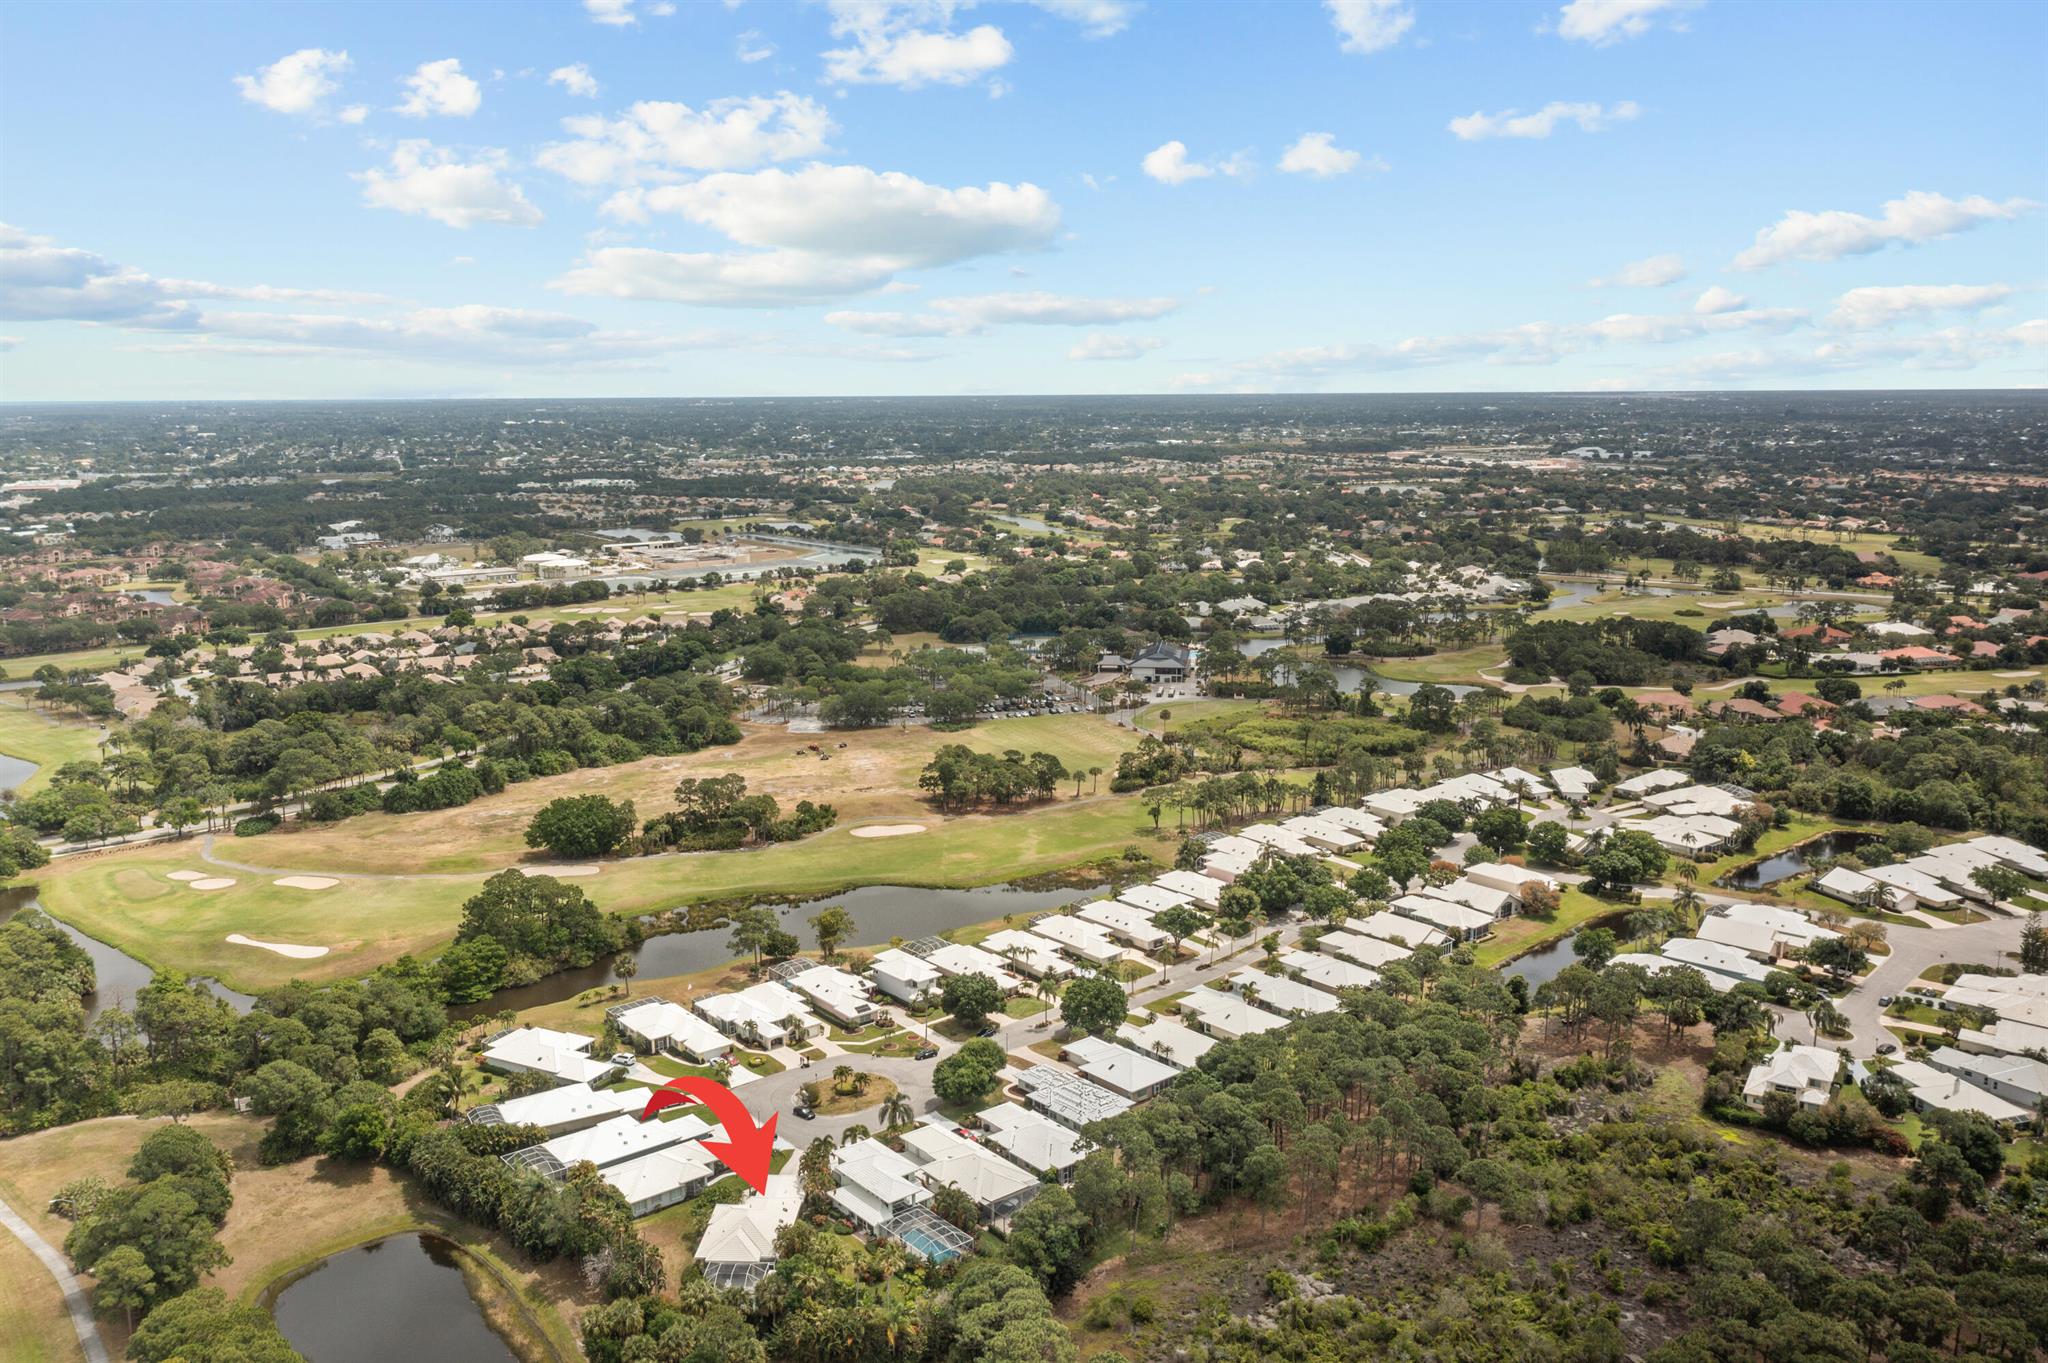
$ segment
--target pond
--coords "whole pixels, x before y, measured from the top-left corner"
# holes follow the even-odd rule
[[[39,769],[38,764],[18,757],[0,753],[0,791],[20,789]]]
[[[88,1023],[111,1007],[131,1007],[139,991],[150,983],[154,973],[149,966],[126,953],[90,937],[69,924],[53,918],[65,935],[87,952],[95,965],[96,990],[85,999]],[[0,924],[27,908],[41,908],[32,886],[0,888]],[[253,1005],[255,998],[201,977],[215,995],[228,1001],[238,1013],[247,1014]]]
[[[865,887],[811,901],[775,906],[782,928],[797,936],[808,950],[817,944],[807,921],[828,905],[844,908],[856,922],[855,944],[882,944],[899,935],[907,941],[1008,916],[1021,917],[1070,904],[1099,893],[1101,886],[1030,889],[1008,884],[955,891],[884,885]],[[650,936],[637,951],[638,978],[651,979],[689,974],[721,966],[735,959],[726,928]],[[506,989],[479,1003],[451,1009],[451,1015],[460,1018],[555,1003],[616,981],[609,958],[585,969],[560,972],[529,985]]]
[[[1874,834],[1849,831],[1828,833],[1731,871],[1714,882],[1717,886],[1753,890],[1769,886],[1803,873],[1815,864],[1841,856],[1870,841]]]
[[[1359,664],[1338,662],[1326,657],[1324,661],[1332,667],[1338,689],[1343,694],[1356,694],[1367,676],[1374,677],[1376,691],[1380,694],[1402,697],[1411,695],[1426,683],[1382,677]],[[1290,641],[1282,637],[1267,636],[1244,639],[1238,649],[1244,656],[1255,657],[1289,646]],[[1463,696],[1479,688],[1463,684],[1447,684],[1447,689],[1457,696]],[[1283,665],[1274,667],[1273,679],[1284,686],[1288,679],[1289,667]]]
[[[1519,977],[1526,982],[1532,992],[1537,986],[1549,982],[1577,959],[1573,944],[1578,931],[1575,930],[1537,949],[1516,958],[1500,967],[1500,973],[1504,976]]]
[[[430,1359],[440,1363],[517,1363],[517,1355],[491,1327],[463,1276],[460,1247],[437,1235],[398,1235],[331,1256],[275,1292],[269,1304],[281,1333],[309,1363],[392,1363],[396,1360]]]

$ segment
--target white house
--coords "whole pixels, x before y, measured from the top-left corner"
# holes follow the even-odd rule
[[[781,1230],[795,1223],[804,1197],[797,1177],[778,1173],[767,1176],[765,1189],[758,1193],[749,1190],[741,1202],[715,1206],[693,1256],[709,1280],[719,1288],[750,1289],[771,1271],[776,1260],[775,1240]]]
[[[1560,891],[1562,885],[1554,876],[1527,867],[1487,862],[1465,867],[1462,879],[1469,882],[1506,893],[1514,898],[1519,906],[1523,886],[1533,882],[1554,893]]]
[[[1153,883],[1160,888],[1193,901],[1205,910],[1213,911],[1217,905],[1223,886],[1214,878],[1191,871],[1175,870],[1161,875]]]
[[[1936,1110],[1979,1113],[1995,1124],[2008,1125],[2031,1119],[2032,1109],[2022,1107],[1968,1082],[1957,1074],[1921,1062],[1899,1061],[1889,1070],[1906,1084],[1917,1111]]]
[[[1969,1054],[1951,1047],[1940,1047],[1930,1054],[1928,1063],[2008,1102],[2033,1112],[2048,1095],[2048,1064],[2025,1057]]]
[[[1729,818],[1746,806],[1754,803],[1754,798],[1719,786],[1694,784],[1649,793],[1642,797],[1642,803],[1676,816],[1705,815]]]
[[[832,1196],[832,1201],[868,1232],[876,1233],[898,1214],[929,1202],[933,1193],[918,1175],[918,1165],[870,1136],[834,1150],[831,1163],[838,1185]]]
[[[1473,941],[1491,933],[1494,918],[1492,914],[1447,900],[1430,896],[1411,894],[1395,899],[1391,906],[1396,913],[1440,929],[1460,940]]]
[[[916,1175],[928,1187],[953,1186],[973,1201],[985,1221],[1000,1221],[1032,1199],[1044,1187],[1033,1174],[957,1132],[950,1118],[932,1117],[901,1135],[905,1155],[916,1167]]]
[[[864,982],[847,972],[819,965],[784,978],[783,983],[804,997],[816,1011],[848,1030],[858,1030],[872,1024],[882,1012],[873,1000]]]
[[[706,1064],[728,1057],[732,1047],[731,1039],[684,1007],[665,999],[647,998],[615,1006],[607,1011],[622,1035],[638,1048],[647,1051],[672,1051]]]
[[[1281,952],[1278,960],[1290,976],[1328,992],[1354,988],[1371,988],[1379,982],[1380,976],[1376,971],[1330,955],[1292,950]]]
[[[1256,969],[1247,967],[1232,974],[1228,980],[1229,985],[1261,1008],[1285,1017],[1294,1017],[1333,1012],[1341,1006],[1335,996],[1320,989],[1298,983],[1284,975],[1270,975]],[[1181,1000],[1185,1008],[1187,999]]]
[[[1362,835],[1369,840],[1376,840],[1385,830],[1385,824],[1378,818],[1364,810],[1340,806],[1334,806],[1317,811],[1315,816],[1323,821],[1340,825]]]
[[[1812,881],[1812,887],[1821,893],[1845,903],[1866,908],[1875,903],[1880,882],[1847,867],[1835,866]],[[1914,908],[1916,901],[1909,891],[1893,889],[1892,906],[1896,911]]]
[[[1033,1109],[1005,1101],[978,1114],[976,1119],[985,1133],[983,1141],[1022,1168],[1041,1175],[1049,1172],[1064,1183],[1092,1146],[1076,1132]]]
[[[1101,900],[1084,905],[1074,916],[1100,927],[1113,936],[1143,951],[1155,950],[1170,939],[1170,935],[1153,925],[1151,915],[1128,904],[1112,900]]]
[[[1065,1043],[1062,1050],[1085,1078],[1135,1101],[1150,1097],[1173,1080],[1179,1072],[1177,1068],[1146,1053],[1091,1036],[1081,1036]]]
[[[1482,912],[1496,919],[1511,916],[1519,905],[1519,900],[1512,892],[1487,886],[1467,877],[1429,891],[1429,897],[1444,899]]]
[[[1752,960],[1744,953],[1734,948],[1695,939],[1676,938],[1665,942],[1659,951],[1662,956],[1672,961],[1698,969],[1711,980],[1716,975],[1728,977],[1738,982],[1761,983],[1771,972],[1771,967]]]
[[[1590,771],[1575,765],[1551,770],[1548,774],[1549,781],[1565,800],[1583,801],[1598,787],[1598,777]]]
[[[467,1122],[482,1125],[533,1126],[553,1136],[572,1132],[639,1111],[646,1103],[649,1091],[635,1088],[595,1089],[579,1084],[568,1085],[471,1109],[465,1115]]]
[[[588,1053],[596,1038],[537,1027],[520,1027],[492,1039],[480,1055],[484,1067],[503,1074],[535,1073],[549,1076],[562,1083],[593,1085],[608,1081],[618,1070],[607,1061],[594,1060]]]
[[[976,974],[984,976],[993,981],[1005,996],[1015,994],[1025,989],[1025,980],[1006,968],[1003,958],[981,948],[953,943],[945,943],[926,954],[925,959],[947,976]]]
[[[1363,834],[1342,824],[1313,815],[1301,815],[1284,820],[1279,826],[1281,830],[1320,850],[1339,854],[1355,851],[1367,846],[1371,840]]]
[[[898,948],[890,948],[876,953],[869,964],[875,983],[880,990],[906,1004],[917,1006],[937,996],[943,976],[938,969],[922,959]]]
[[[1164,1017],[1159,1017],[1151,1022],[1141,1025],[1125,1022],[1119,1029],[1118,1036],[1126,1045],[1147,1055],[1154,1056],[1179,1069],[1193,1068],[1201,1057],[1218,1043],[1215,1039]]]
[[[1690,858],[1724,852],[1741,829],[1734,820],[1718,815],[1701,813],[1681,814],[1664,813],[1645,819],[1621,820],[1614,827],[1645,833],[1668,852]]]
[[[602,1178],[627,1200],[635,1217],[646,1216],[697,1195],[724,1171],[696,1141],[687,1141],[651,1151],[601,1170]]]
[[[984,949],[999,956],[1012,968],[1035,978],[1061,978],[1078,973],[1075,965],[1059,954],[1054,943],[1033,933],[1008,928],[988,935],[981,944]]]
[[[1091,1122],[1111,1119],[1130,1111],[1134,1105],[1132,1101],[1059,1066],[1043,1064],[1030,1066],[1020,1070],[1006,1067],[1003,1073],[1005,1080],[1023,1092],[1030,1107],[1069,1129],[1079,1131]]]
[[[1443,930],[1390,911],[1383,911],[1358,920],[1347,920],[1347,926],[1361,934],[1404,946],[1410,951],[1423,946],[1442,948],[1451,945],[1451,935]]]
[[[1802,1106],[1819,1107],[1825,1104],[1835,1088],[1841,1060],[1834,1052],[1816,1046],[1794,1045],[1778,1052],[1752,1068],[1745,1080],[1743,1091],[1744,1102],[1760,1110],[1770,1093],[1792,1094]]]
[[[1124,948],[1112,939],[1104,929],[1095,923],[1069,915],[1051,914],[1031,924],[1031,932],[1055,943],[1070,954],[1093,964],[1104,965],[1122,959]]]
[[[1165,888],[1157,883],[1136,885],[1119,893],[1117,899],[1149,917],[1171,908],[1190,906],[1192,902],[1190,897]]]
[[[803,997],[780,983],[765,981],[733,993],[706,995],[692,1005],[696,1012],[726,1033],[760,1045],[775,1046],[799,1043],[823,1029],[823,1024],[808,1014]]]
[[[1612,789],[1618,794],[1632,798],[1638,798],[1660,791],[1682,787],[1691,783],[1691,778],[1683,772],[1666,768],[1653,770],[1617,783]]]
[[[1284,1025],[1286,1020],[1277,1014],[1252,1005],[1234,993],[1199,987],[1178,1000],[1182,1014],[1192,1019],[1194,1027],[1204,1032],[1228,1040],[1272,1030]]]
[[[1376,971],[1393,962],[1405,959],[1413,954],[1412,949],[1380,938],[1339,929],[1322,932],[1311,944],[1315,950]]]
[[[1273,851],[1287,855],[1317,856],[1322,850],[1275,824],[1255,823],[1241,830],[1240,836]]]

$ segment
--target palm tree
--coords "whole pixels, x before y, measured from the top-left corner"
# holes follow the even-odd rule
[[[633,953],[621,953],[614,959],[613,972],[623,983],[626,996],[630,997],[631,980],[637,975],[639,969],[637,955]]]
[[[849,1091],[851,1079],[854,1073],[853,1068],[848,1064],[840,1064],[833,1070],[832,1079],[835,1092],[844,1092]]]
[[[838,1142],[843,1147],[867,1138],[872,1134],[866,1126],[861,1124],[852,1124],[842,1132]]]
[[[890,1094],[883,1101],[880,1107],[879,1114],[886,1130],[910,1122],[913,1116],[913,1108],[905,1095],[899,1091]]]
[[[1102,767],[1098,765],[1087,767],[1087,774],[1091,779],[1091,795],[1099,793],[1099,778],[1103,771]]]

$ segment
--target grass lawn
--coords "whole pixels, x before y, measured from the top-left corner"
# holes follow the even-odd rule
[[[82,720],[66,718],[30,703],[25,692],[0,693],[0,754],[35,763],[38,769],[15,788],[24,796],[34,794],[47,786],[54,771],[70,761],[98,761],[101,727]]]
[[[921,1037],[906,1031],[898,1031],[882,1038],[864,1042],[844,1044],[843,1049],[853,1055],[905,1058],[912,1057],[926,1044]]]
[[[1482,967],[1492,967],[1525,953],[1570,932],[1595,918],[1629,912],[1629,906],[1595,898],[1576,887],[1568,886],[1563,889],[1559,911],[1549,919],[1518,916],[1498,921],[1491,936],[1475,946],[1475,963]]]
[[[893,1081],[878,1075],[872,1076],[865,1090],[859,1093],[837,1092],[830,1072],[825,1072],[814,1081],[822,1097],[814,1109],[819,1117],[841,1115],[876,1107],[897,1092],[897,1087]]]
[[[1190,700],[1149,705],[1141,709],[1133,719],[1138,728],[1157,734],[1179,729],[1195,721],[1219,718],[1235,718],[1260,712],[1266,708],[1265,702],[1254,700],[1214,699],[1210,700]]]
[[[563,1357],[577,1357],[573,1317],[597,1301],[572,1263],[531,1266],[502,1237],[486,1235],[444,1213],[416,1193],[405,1178],[387,1168],[313,1158],[267,1169],[258,1162],[256,1146],[268,1122],[215,1112],[195,1115],[188,1123],[228,1152],[234,1160],[233,1203],[220,1236],[233,1261],[205,1281],[235,1298],[253,1302],[268,1284],[331,1253],[389,1234],[431,1228],[463,1244],[506,1279]],[[70,1224],[45,1210],[52,1192],[70,1180],[92,1173],[116,1183],[156,1121],[106,1117],[12,1139],[0,1175],[0,1194],[51,1243],[60,1245]],[[119,1318],[103,1322],[103,1334],[117,1356],[126,1339]],[[28,1285],[16,1297],[33,1292],[36,1277],[49,1281],[38,1265],[35,1277],[8,1280]]]
[[[403,953],[430,954],[451,938],[464,904],[485,878],[479,874],[367,879],[320,892],[276,887],[270,874],[218,869],[200,860],[196,839],[62,859],[32,875],[46,909],[90,935],[120,947],[153,966],[215,976],[250,992],[298,978],[319,981],[360,974]],[[870,883],[965,888],[1056,870],[1156,839],[1134,795],[1062,801],[1003,815],[924,816],[932,831],[911,837],[856,839],[845,828],[764,849],[611,861],[600,876],[576,881],[603,910],[637,914],[694,901],[760,894],[819,895]],[[260,839],[220,839],[215,855],[253,865],[296,870],[318,869],[287,853],[297,839],[273,834]],[[331,947],[326,957],[299,961],[224,941],[235,931],[262,940]],[[213,892],[192,891],[165,875],[181,868],[234,877],[236,886]],[[394,826],[385,839],[403,843]]]
[[[1423,657],[1378,659],[1371,662],[1370,669],[1373,673],[1392,680],[1437,683],[1455,683],[1477,685],[1499,685],[1498,681],[1480,675],[1481,670],[1494,671],[1506,664],[1505,648],[1498,644],[1485,644],[1469,648],[1446,651]]]
[[[1029,1018],[1045,1012],[1050,1006],[1046,1001],[1032,996],[1025,995],[1009,998],[1004,1005],[1004,1013],[1011,1018]]]
[[[0,1238],[0,1280],[13,1285],[5,1294],[0,1294],[0,1357],[20,1363],[63,1363],[84,1358],[54,1280],[26,1247],[10,1235]]]

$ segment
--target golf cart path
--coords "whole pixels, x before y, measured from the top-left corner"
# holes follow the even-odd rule
[[[32,1226],[4,1202],[0,1202],[0,1222],[39,1259],[55,1280],[62,1295],[82,1352],[89,1363],[110,1363],[109,1355],[97,1331],[84,1286],[72,1272],[63,1255],[49,1245]]]

